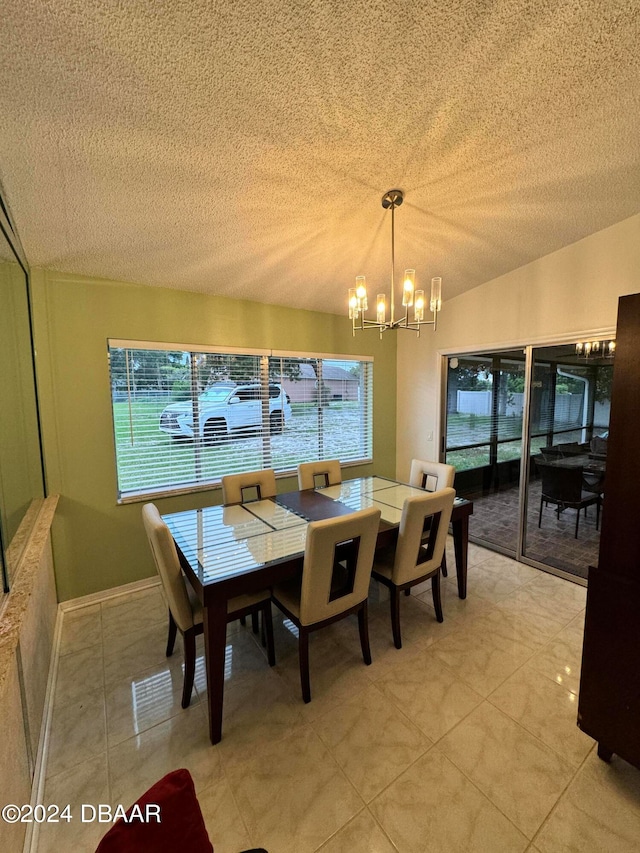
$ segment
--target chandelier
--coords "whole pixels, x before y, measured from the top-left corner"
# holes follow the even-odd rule
[[[421,326],[432,326],[435,332],[437,323],[437,315],[442,306],[441,291],[441,277],[432,277],[429,307],[433,319],[425,320],[425,290],[415,290],[415,269],[405,269],[402,293],[402,305],[405,312],[403,317],[395,319],[395,246],[394,217],[395,209],[403,203],[403,192],[397,188],[386,192],[382,198],[383,209],[391,211],[391,291],[389,301],[389,319],[387,319],[387,296],[383,293],[379,293],[376,298],[376,320],[365,318],[368,304],[365,276],[356,276],[356,286],[348,291],[349,318],[352,322],[353,336],[358,331],[374,328],[379,330],[380,338],[385,330],[402,328],[415,331],[419,337]],[[409,318],[409,310],[413,306],[413,319]]]
[[[593,341],[580,341],[575,344],[577,356],[585,359],[596,358],[613,358],[615,355],[616,344],[615,340],[597,340]]]

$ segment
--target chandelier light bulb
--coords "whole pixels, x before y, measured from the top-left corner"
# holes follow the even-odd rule
[[[430,309],[434,314],[440,311],[442,306],[441,291],[442,280],[441,277],[434,277],[431,281],[431,288]]]
[[[402,305],[409,308],[413,303],[415,284],[415,269],[406,269],[404,276],[403,292]]]
[[[423,321],[424,317],[425,296],[423,290],[415,290],[414,311],[414,319],[417,323]]]
[[[384,325],[386,318],[386,299],[385,294],[377,294],[377,324]]]

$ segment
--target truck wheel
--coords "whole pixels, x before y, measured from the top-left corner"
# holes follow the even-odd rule
[[[272,435],[282,434],[284,425],[283,417],[283,413],[280,411],[273,411],[270,416],[270,431]]]
[[[217,446],[223,443],[227,437],[227,432],[225,420],[208,420],[204,426],[204,441],[207,446]]]

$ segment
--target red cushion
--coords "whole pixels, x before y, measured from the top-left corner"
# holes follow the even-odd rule
[[[126,814],[129,822],[120,817],[101,841],[95,853],[170,853],[174,851],[185,853],[213,853],[213,848],[208,836],[190,773],[185,768],[170,772],[156,783],[129,808]],[[159,806],[160,822],[156,818],[155,805]],[[143,820],[137,818],[140,813]]]

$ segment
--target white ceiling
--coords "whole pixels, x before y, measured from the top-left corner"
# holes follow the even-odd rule
[[[640,211],[640,5],[637,0],[460,0],[411,2],[375,0],[277,2],[266,0],[126,0],[4,0],[0,82],[0,177],[30,264],[67,271],[341,313],[354,276],[366,273],[371,293],[389,287],[390,217],[379,204],[383,192],[395,186],[405,190],[405,203],[396,215],[397,270],[413,265],[426,288],[432,275],[442,275],[445,300]]]

